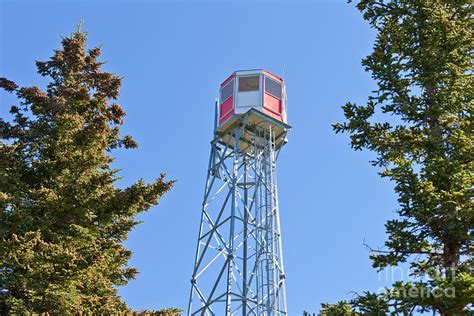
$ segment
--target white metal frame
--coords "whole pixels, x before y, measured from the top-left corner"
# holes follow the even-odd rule
[[[240,116],[238,121],[223,132],[216,131],[212,144],[202,208],[201,220],[193,270],[188,310],[188,315],[273,315],[287,315],[285,281],[280,228],[276,171],[276,159],[286,137],[287,125],[282,123],[285,132],[277,136],[274,132],[273,125],[280,124],[277,120],[253,126],[249,124],[250,113]],[[239,144],[245,144],[245,149]]]

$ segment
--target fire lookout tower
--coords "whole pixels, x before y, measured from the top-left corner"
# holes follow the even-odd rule
[[[286,135],[290,128],[287,124],[286,109],[286,94],[284,80],[264,70],[247,70],[235,72],[220,85],[220,97],[216,105],[214,138],[211,142],[211,150],[204,195],[197,247],[191,282],[191,290],[187,315],[253,315],[264,316],[287,315],[285,281],[280,226],[276,171],[276,161],[281,149],[287,142]]]

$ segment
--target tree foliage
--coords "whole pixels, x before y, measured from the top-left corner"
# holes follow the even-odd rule
[[[327,303],[323,303],[322,306],[321,310],[320,315],[325,316],[330,316],[345,315],[349,316],[350,315],[355,315],[355,311],[349,302],[345,301],[341,301],[334,304]]]
[[[350,303],[360,312],[366,312],[364,308],[378,308],[410,313],[415,310],[436,312],[445,315],[461,314],[468,308],[474,295],[473,259],[472,261],[474,212],[473,205],[473,123],[472,118],[474,89],[472,72],[473,50],[473,3],[468,0],[360,0],[356,5],[370,25],[377,33],[372,53],[361,62],[371,74],[378,86],[364,106],[349,102],[343,108],[346,121],[334,125],[335,132],[350,134],[351,146],[356,150],[368,149],[377,155],[372,165],[382,168],[380,175],[394,182],[399,204],[398,217],[385,223],[388,239],[382,248],[372,249],[371,259],[375,268],[381,269],[407,262],[410,267],[412,281],[396,283],[383,294],[365,293]]]
[[[120,129],[125,113],[117,102],[122,78],[102,70],[103,62],[99,61],[100,48],[86,49],[87,35],[79,29],[70,36],[62,39],[62,49],[58,49],[49,60],[36,62],[39,75],[50,79],[45,92],[37,87],[19,87],[12,81],[0,77],[0,87],[18,97],[20,104],[11,108],[12,120],[0,119],[0,273],[1,305],[12,313],[35,312],[47,312],[60,315],[84,313],[108,314],[119,311],[128,311],[127,305],[117,295],[117,286],[125,285],[138,271],[126,265],[132,253],[123,246],[128,234],[137,224],[136,215],[151,208],[171,187],[174,182],[165,180],[164,173],[153,183],[146,183],[142,180],[124,189],[114,186],[119,177],[118,170],[111,167],[113,150],[119,148],[135,148],[138,144],[129,136],[120,136]]]

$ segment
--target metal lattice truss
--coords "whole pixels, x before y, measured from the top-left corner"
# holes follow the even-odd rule
[[[276,159],[286,136],[286,131],[276,137],[271,124],[249,126],[245,120],[241,120],[222,135],[216,133],[216,137],[211,143],[211,151],[202,210],[202,214],[192,280],[192,288],[189,302],[188,315],[287,315],[285,284],[280,228],[276,174]]]

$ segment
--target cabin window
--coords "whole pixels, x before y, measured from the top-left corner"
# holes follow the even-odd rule
[[[281,84],[274,80],[267,77],[265,77],[265,92],[270,94],[275,97],[279,99],[281,99],[282,93],[282,88]]]
[[[238,90],[239,92],[250,91],[258,91],[259,89],[259,76],[252,76],[250,77],[239,77],[239,85]]]
[[[227,99],[233,95],[234,84],[234,80],[231,80],[227,85],[222,88],[221,91],[220,102],[222,103],[227,100]]]

